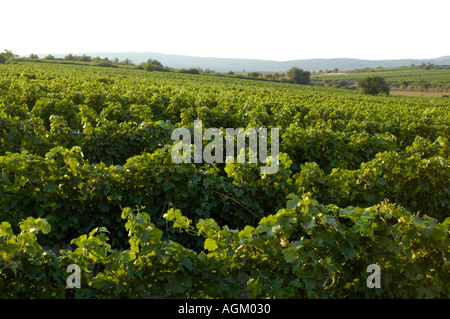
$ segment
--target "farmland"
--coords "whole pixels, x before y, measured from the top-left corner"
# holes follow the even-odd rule
[[[312,75],[313,83],[327,86],[348,87],[356,87],[359,80],[369,75],[383,77],[393,90],[405,93],[409,92],[413,95],[417,92],[429,92],[447,94],[450,90],[450,66],[421,65],[423,66],[415,66],[391,68],[359,69],[343,72],[323,72]]]
[[[255,298],[445,298],[450,294],[449,277],[450,173],[449,160],[450,116],[448,99],[401,96],[367,96],[357,91],[332,88],[170,72],[152,72],[122,67],[114,68],[53,63],[16,62],[0,66],[0,297],[85,298],[119,297],[124,298],[240,298],[243,280],[248,294]],[[280,132],[279,170],[276,174],[261,175],[258,170],[262,163],[173,163],[171,131],[182,126],[191,130],[196,119],[202,120],[204,128],[278,128]],[[67,267],[74,264],[81,268],[81,289],[66,287]],[[367,266],[377,264],[381,270],[381,288],[367,288]],[[448,84],[448,69],[431,76]],[[417,71],[410,78],[422,76]]]

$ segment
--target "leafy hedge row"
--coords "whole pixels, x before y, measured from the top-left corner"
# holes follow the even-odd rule
[[[258,83],[210,77],[197,78],[176,74],[141,73],[128,70],[101,70],[100,76],[89,67],[36,65],[31,64],[25,65],[8,65],[0,69],[0,154],[25,150],[43,156],[55,146],[73,147],[79,145],[90,162],[122,165],[128,157],[155,150],[163,141],[170,142],[170,133],[175,126],[190,127],[195,119],[201,119],[205,127],[280,127],[282,135],[282,151],[287,153],[297,165],[307,161],[320,161],[319,165],[327,172],[336,167],[355,169],[361,163],[371,159],[378,151],[402,151],[419,136],[434,141],[439,137],[450,138],[449,119],[446,110],[446,104],[439,101],[426,102],[422,100],[391,98],[368,98],[349,93],[321,90],[310,87],[301,89],[289,85]],[[172,125],[164,125],[169,120]]]
[[[288,168],[281,165],[279,174],[268,175],[264,180],[259,174],[259,168],[255,164],[242,166],[227,164],[228,177],[220,167],[210,166],[199,169],[193,164],[176,164],[171,160],[170,147],[130,158],[123,166],[107,166],[103,164],[90,164],[84,159],[80,148],[76,147],[69,149],[58,147],[51,150],[45,157],[25,153],[0,156],[1,183],[0,192],[0,217],[15,224],[29,215],[48,219],[55,226],[51,240],[67,240],[86,232],[100,223],[115,233],[113,240],[114,244],[121,244],[126,237],[120,218],[120,207],[140,205],[151,207],[150,213],[162,228],[164,223],[161,219],[162,214],[172,207],[183,209],[189,217],[195,219],[213,217],[222,223],[234,226],[253,223],[259,218],[280,207],[284,200],[289,174]]]
[[[181,214],[180,210],[170,209],[163,217],[175,227],[203,241],[203,249],[192,250],[174,241],[163,238],[163,231],[155,225],[144,207],[134,210],[125,207],[121,213],[129,239],[129,248],[125,250],[113,249],[108,241],[109,232],[105,227],[99,227],[72,240],[72,248],[60,251],[58,256],[38,244],[36,233],[50,233],[50,224],[44,219],[30,217],[20,223],[20,233],[15,235],[9,223],[2,222],[0,228],[0,298],[7,298],[120,298],[144,298],[153,297],[182,298],[239,298],[241,293],[240,283],[243,279],[252,298],[447,298],[450,292],[449,245],[449,217],[442,224],[430,217],[420,218],[396,205],[386,202],[365,209],[357,207],[340,208],[334,205],[322,205],[307,195],[300,197],[290,193],[286,208],[260,219],[256,227],[248,226],[241,230],[235,230],[226,226],[220,227],[214,219],[201,219],[196,223]],[[81,287],[69,289],[65,283],[70,274],[66,271],[71,263],[81,267]],[[366,268],[373,263],[379,266],[381,288],[368,288],[366,281],[369,275]]]
[[[48,219],[55,227],[50,238],[67,241],[101,224],[114,233],[113,243],[120,245],[126,238],[120,218],[120,207],[140,205],[151,207],[149,212],[159,227],[165,227],[161,216],[170,208],[180,209],[190,218],[197,221],[201,218],[214,218],[218,223],[232,227],[255,224],[259,219],[285,206],[287,192],[309,192],[321,202],[342,207],[353,206],[369,207],[386,199],[401,205],[410,211],[435,218],[442,222],[450,214],[450,169],[447,161],[448,141],[440,138],[433,143],[419,139],[404,152],[386,152],[377,154],[374,160],[363,163],[357,170],[335,169],[328,175],[314,162],[301,165],[299,173],[294,173],[290,168],[293,162],[286,154],[281,153],[279,172],[261,177],[258,164],[223,164],[219,165],[175,164],[170,157],[170,146],[129,158],[123,166],[99,164],[90,164],[85,160],[79,147],[68,149],[61,147],[54,148],[43,157],[26,153],[10,153],[0,157],[0,214],[1,218],[15,224],[29,215]],[[185,245],[190,241],[193,248],[197,245],[188,237],[181,238],[179,234],[169,234]]]
[[[349,205],[365,207],[373,205],[387,199],[403,206],[412,212],[433,217],[441,221],[450,215],[450,166],[448,161],[450,147],[447,139],[439,138],[433,143],[423,139],[419,138],[403,152],[386,151],[378,153],[373,160],[362,163],[359,168],[354,170],[335,168],[330,174],[326,174],[316,163],[307,163],[301,166],[301,172],[294,176],[296,184],[301,191],[312,192],[321,202],[332,203],[345,207]]]

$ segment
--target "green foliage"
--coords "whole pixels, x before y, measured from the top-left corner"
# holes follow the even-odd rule
[[[389,95],[390,91],[390,89],[383,77],[375,76],[369,76],[360,80],[358,83],[359,88],[366,94],[375,95],[382,93]]]
[[[141,64],[141,66],[144,70],[149,71],[166,71],[166,69],[162,64],[162,63],[155,59],[155,60],[150,59],[145,63]]]
[[[50,226],[45,219],[30,217],[19,223],[20,229],[20,234],[14,235],[11,225],[7,222],[3,221],[0,227],[0,298],[30,298],[30,296],[37,298],[59,298],[64,297],[64,291],[65,283],[64,274],[60,271],[58,258],[50,251],[45,250],[38,244],[36,235],[40,232],[46,234],[50,232]]]
[[[97,298],[140,298],[149,297],[230,298],[239,297],[243,279],[253,298],[428,298],[448,296],[448,232],[450,204],[449,135],[448,101],[444,99],[368,96],[336,89],[165,72],[143,72],[131,69],[101,69],[90,66],[47,64],[27,61],[0,66],[0,293],[2,297]],[[175,164],[171,158],[173,128],[182,127],[192,130],[195,119],[202,119],[204,127],[257,129],[276,127],[280,129],[280,164],[277,174],[260,175],[261,163],[197,163]],[[382,289],[370,290],[365,283],[369,263],[381,266]],[[81,266],[82,289],[66,288],[67,268],[71,263]],[[51,247],[55,244],[72,245],[56,254],[40,245]]]
[[[9,61],[11,61],[17,56],[10,50],[5,49],[4,52],[0,53],[0,64],[4,64]]]
[[[292,67],[287,73],[287,79],[297,84],[301,84],[305,85],[310,84],[310,72],[299,69],[295,67]]]
[[[331,205],[321,205],[305,194],[302,198],[290,193],[288,207],[261,219],[256,227],[247,226],[241,231],[219,226],[213,219],[202,219],[195,225],[178,210],[170,209],[164,216],[174,227],[204,240],[204,249],[197,251],[186,248],[174,241],[162,239],[163,233],[141,209],[123,208],[121,216],[126,222],[130,247],[126,250],[112,249],[105,228],[101,227],[72,240],[75,250],[61,250],[59,258],[44,250],[36,241],[35,231],[47,233],[51,229],[45,220],[29,218],[20,224],[22,232],[15,236],[8,222],[2,222],[0,229],[1,260],[0,267],[2,297],[20,297],[32,293],[35,298],[57,297],[74,298],[143,298],[163,296],[170,298],[230,298],[239,296],[239,278],[247,278],[247,288],[253,298],[436,298],[449,296],[448,236],[450,219],[441,224],[432,218],[420,219],[400,207],[386,202],[367,208],[351,207],[344,209]],[[71,290],[64,285],[65,270],[70,263],[80,266],[82,278],[80,289]],[[366,287],[366,266],[375,263],[382,267],[381,287],[371,290]]]
[[[178,69],[177,72],[181,73],[194,74],[199,74],[203,71],[199,68],[191,68],[187,69],[183,68],[182,69]]]
[[[412,212],[429,215],[442,221],[449,216],[450,194],[450,167],[448,161],[448,155],[449,145],[448,140],[440,138],[433,143],[420,139],[416,140],[405,152],[388,152],[378,153],[373,160],[362,164],[360,168],[353,171],[340,169],[336,169],[328,176],[330,183],[330,189],[334,202],[339,205],[344,205],[348,204],[365,206],[374,204],[387,198],[394,202],[402,205]]]
[[[357,86],[358,81],[368,76],[376,76],[383,77],[391,90],[428,90],[440,92],[447,92],[450,87],[449,66],[416,66],[412,65],[408,67],[361,69],[337,73],[316,73],[312,75],[311,79],[313,83],[329,85],[333,83],[338,86],[353,89]]]

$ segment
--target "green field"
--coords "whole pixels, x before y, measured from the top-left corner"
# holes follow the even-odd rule
[[[255,298],[447,298],[450,294],[449,240],[450,210],[450,124],[449,99],[444,97],[368,96],[353,90],[170,72],[149,72],[128,67],[107,67],[53,63],[17,62],[0,66],[0,298],[239,298],[246,295]],[[280,165],[277,174],[259,175],[260,163],[174,163],[171,158],[172,131],[180,126],[192,130],[196,119],[202,120],[203,128],[278,128],[280,132]],[[408,74],[389,70],[375,70],[389,81],[414,81],[419,78],[448,84],[448,69],[435,69],[431,75],[419,69]],[[66,288],[67,266],[77,264],[81,270],[81,289]],[[369,288],[366,283],[370,264],[377,264],[381,269],[380,288]],[[315,79],[358,80],[361,73],[323,76]]]
[[[450,66],[417,66],[390,68],[360,69],[343,72],[316,73],[311,76],[312,83],[328,86],[349,87],[356,87],[358,81],[367,76],[378,76],[383,77],[390,86],[391,90],[421,92],[440,92],[443,94],[450,92]]]

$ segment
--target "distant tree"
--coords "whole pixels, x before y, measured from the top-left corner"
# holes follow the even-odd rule
[[[164,71],[164,67],[161,62],[157,61],[159,60],[154,60],[150,59],[146,62],[148,63],[143,64],[143,66],[144,70],[149,71]]]
[[[79,57],[76,57],[77,60],[84,62],[91,62],[92,60],[93,59],[89,56],[86,56],[84,53],[83,56]]]
[[[93,58],[91,62],[95,63],[99,63],[104,62],[103,58],[102,60],[98,55],[97,57]]]
[[[29,59],[39,59],[39,56],[36,54],[30,54]]]
[[[1,55],[5,60],[5,64],[8,61],[10,61],[19,56],[15,54],[10,50],[6,50],[6,48],[3,53],[0,53],[0,57]]]
[[[126,58],[126,59],[120,62],[120,64],[129,65],[134,65],[134,63],[128,58]]]
[[[154,60],[150,59],[149,60],[148,62],[150,62],[155,65],[162,67],[163,67],[163,64],[159,61],[155,59]]]
[[[64,60],[69,61],[75,61],[75,56],[74,58],[73,54],[69,53],[71,54],[66,55],[64,58]]]
[[[389,95],[390,91],[389,87],[386,82],[384,78],[377,76],[367,76],[359,81],[358,84],[359,88],[366,94],[375,95],[382,93]]]
[[[0,55],[0,64],[5,64],[6,63],[6,59],[1,53]]]
[[[257,78],[261,76],[262,74],[258,72],[250,72],[249,71],[248,76],[251,77]]]
[[[45,57],[44,58],[44,59],[49,60],[55,60],[55,57],[52,55],[50,54]]]
[[[92,59],[91,63],[95,65],[95,66],[106,67],[117,67],[117,65],[114,65],[107,57],[103,58],[103,59],[99,57],[96,57]]]
[[[293,68],[289,69],[286,76],[288,80],[294,83],[305,85],[310,84],[310,72],[306,71],[303,70],[296,67],[291,67]]]
[[[198,68],[191,68],[187,69],[183,68],[176,71],[180,73],[195,74],[200,74],[202,71],[202,69]]]

